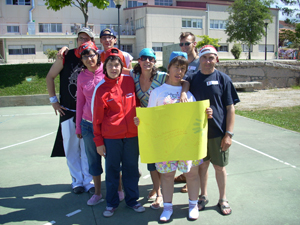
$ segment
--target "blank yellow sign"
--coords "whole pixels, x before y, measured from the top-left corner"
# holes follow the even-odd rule
[[[171,104],[148,108],[136,108],[137,117],[139,117],[140,123],[138,127],[139,150],[142,163],[151,163],[176,160],[197,160],[206,157],[207,151],[207,116],[205,111],[208,106],[209,108],[209,100],[202,101]]]

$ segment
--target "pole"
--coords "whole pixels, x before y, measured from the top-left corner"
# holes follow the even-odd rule
[[[118,48],[120,49],[121,48],[120,43],[120,9],[121,5],[116,5],[116,6],[118,9]]]
[[[268,23],[265,23],[265,33],[266,31],[265,40],[265,60],[267,60],[267,27]]]

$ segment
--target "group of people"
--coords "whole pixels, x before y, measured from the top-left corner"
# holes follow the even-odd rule
[[[101,51],[96,47],[93,32],[87,28],[81,28],[78,33],[77,43],[78,48],[70,50],[63,48],[49,72],[46,79],[51,102],[56,114],[60,113],[60,123],[53,149],[52,156],[66,156],[67,162],[72,179],[72,188],[74,193],[79,194],[87,191],[93,195],[86,204],[95,205],[104,201],[101,191],[102,157],[105,158],[106,206],[103,216],[108,217],[112,216],[119,205],[120,201],[125,200],[127,206],[137,212],[144,212],[145,208],[138,202],[139,194],[138,184],[139,176],[138,160],[139,156],[138,135],[137,129],[140,122],[136,115],[135,107],[154,107],[160,105],[204,100],[209,98],[211,106],[206,111],[208,122],[208,139],[207,156],[203,159],[183,161],[158,162],[147,166],[151,176],[153,187],[148,196],[153,202],[150,207],[154,209],[164,208],[159,221],[169,221],[173,212],[172,199],[175,181],[179,179],[187,182],[185,189],[189,197],[189,219],[194,220],[198,219],[200,210],[204,210],[205,206],[208,202],[207,193],[207,172],[210,162],[214,165],[220,196],[218,204],[223,215],[229,215],[232,211],[226,198],[226,172],[225,167],[228,163],[229,148],[233,134],[234,118],[234,104],[240,101],[229,77],[225,74],[215,69],[218,58],[217,50],[212,46],[204,46],[197,55],[195,37],[190,31],[180,35],[180,45],[182,52],[172,52],[169,62],[168,73],[160,72],[155,68],[156,54],[151,48],[145,48],[139,54],[138,63],[132,68],[132,56],[114,47],[116,40],[115,34],[109,29],[102,30],[100,34],[100,41],[105,50]],[[54,80],[60,74],[60,94],[59,101],[56,96]],[[177,168],[184,173],[179,177],[174,178]],[[199,196],[199,187],[202,191]]]

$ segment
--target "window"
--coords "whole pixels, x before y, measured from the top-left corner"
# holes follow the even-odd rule
[[[136,28],[137,29],[145,27],[144,26],[144,18],[139,18],[141,19],[136,20],[135,24]]]
[[[198,28],[202,29],[202,19],[192,19],[182,18],[182,27],[185,28]]]
[[[222,30],[226,29],[226,20],[210,20],[210,28],[213,29],[224,29]]]
[[[173,0],[155,0],[155,5],[170,6],[174,5],[172,4],[173,2]]]
[[[53,23],[48,24],[44,23],[40,23],[39,26],[39,32],[42,33],[62,33],[62,24],[58,23],[59,24]]]
[[[228,45],[226,44],[218,44],[221,46],[217,48],[217,51],[220,52],[228,52]]]
[[[11,25],[12,26],[7,26],[7,32],[10,33],[19,33],[19,26]]]
[[[132,45],[131,44],[129,45],[130,44],[126,45],[122,45],[121,43],[121,50],[129,53],[132,53]]]
[[[267,52],[274,52],[274,45],[267,45]],[[264,44],[262,45],[263,44],[259,45],[259,52],[265,52],[265,45]]]
[[[136,1],[128,1],[128,8],[136,7],[139,6],[143,6],[143,3]]]
[[[33,45],[9,45],[8,47],[8,51],[9,55],[24,55],[35,54],[35,46]]]
[[[171,45],[175,43],[171,42],[153,42],[152,44],[152,48],[155,52],[158,51],[156,52],[161,52],[163,48],[163,46]]]
[[[106,8],[116,8],[116,6],[113,0],[109,0],[109,6]]]
[[[47,49],[55,50],[59,51],[63,46],[67,46],[68,48],[68,45],[62,45],[64,44],[60,45],[44,45],[43,48],[43,52],[46,52]]]
[[[6,0],[6,4],[9,5],[31,5],[30,2],[30,0]]]
[[[243,44],[242,46],[243,52],[249,52],[249,49],[247,45]],[[251,51],[250,49],[251,53],[253,51],[253,47],[251,44]]]

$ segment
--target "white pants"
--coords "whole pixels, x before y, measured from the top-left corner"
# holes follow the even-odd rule
[[[89,169],[88,162],[85,150],[84,145],[83,139],[77,138],[75,131],[75,123],[73,122],[73,118],[69,118],[71,119],[65,121],[61,123],[61,130],[63,139],[63,143],[67,164],[69,168],[72,179],[72,188],[80,186],[84,187],[86,192],[95,185],[92,182],[92,177],[89,173]]]

